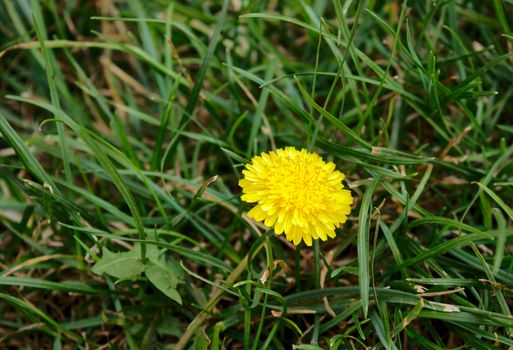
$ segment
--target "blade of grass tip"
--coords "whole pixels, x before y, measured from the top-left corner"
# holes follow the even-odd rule
[[[370,281],[369,270],[369,261],[370,263],[369,250],[370,212],[372,201],[372,196],[381,178],[379,175],[378,177],[374,178],[365,192],[362,201],[359,214],[358,243],[357,242],[358,259],[359,277],[360,295],[362,302],[362,308],[364,313],[364,317],[367,318],[369,303],[369,285]]]
[[[31,2],[33,19],[34,25],[41,48],[46,70],[48,84],[50,92],[50,97],[52,105],[57,109],[61,109],[56,82],[56,77],[54,71],[54,67],[56,67],[54,58],[50,51],[46,48],[45,43],[47,37],[45,29],[45,25],[40,6],[38,1],[32,0]],[[64,131],[64,125],[60,123],[57,123],[57,130],[64,169],[65,177],[68,182],[72,182],[72,178],[69,158],[66,139]]]
[[[496,274],[500,270],[502,263],[506,246],[507,231],[506,230],[506,221],[503,215],[497,208],[493,208],[491,211],[497,222],[498,230],[499,230],[498,235],[496,239],[496,248],[494,257],[493,268],[493,272]]]
[[[14,150],[25,166],[32,174],[44,184],[48,184],[53,192],[59,193],[58,189],[51,177],[44,169],[27,147],[21,138],[7,121],[7,119],[0,112],[0,131],[10,145]]]
[[[362,322],[360,322],[360,319],[357,311],[352,314],[354,325],[353,327],[355,327],[357,332],[360,337],[360,339],[365,340],[367,339],[365,335],[365,333],[362,328],[362,324],[364,324],[368,322],[370,320],[365,320]]]
[[[234,149],[236,149],[236,147],[234,139],[235,134],[240,124],[246,119],[248,115],[248,111],[246,111],[240,115],[235,121],[232,125],[228,132],[227,141],[230,146]]]
[[[409,21],[407,17],[405,26],[406,28],[406,39],[408,51],[407,52],[412,60],[415,64],[417,68],[423,70],[423,65],[420,59],[417,54],[417,48],[414,43],[413,41],[412,30]]]
[[[511,220],[513,220],[513,209],[506,204],[497,194],[490,189],[484,184],[480,182],[471,182],[475,184],[476,184],[490,196],[500,207],[504,210]]]

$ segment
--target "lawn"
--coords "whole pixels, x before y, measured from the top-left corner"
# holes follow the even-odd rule
[[[513,349],[513,5],[512,0],[374,0],[228,1],[107,0],[97,1],[48,0],[5,0],[0,3],[0,349],[306,349]],[[288,219],[272,217],[272,208],[291,207]]]

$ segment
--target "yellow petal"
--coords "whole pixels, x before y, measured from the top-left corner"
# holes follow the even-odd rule
[[[257,221],[261,221],[265,219],[266,217],[266,215],[265,210],[264,212],[258,204],[257,206],[253,207],[248,213],[248,217],[255,219]]]
[[[307,246],[312,246],[312,239],[311,235],[307,234],[303,234],[303,239],[305,242]]]

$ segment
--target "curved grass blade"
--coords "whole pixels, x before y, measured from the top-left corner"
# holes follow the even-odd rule
[[[360,295],[362,302],[362,307],[365,319],[367,317],[369,304],[369,285],[370,281],[369,268],[370,257],[369,248],[370,216],[372,203],[372,196],[378,184],[380,183],[381,177],[374,178],[366,190],[363,197],[359,214],[358,240],[357,247],[358,255],[359,283]]]

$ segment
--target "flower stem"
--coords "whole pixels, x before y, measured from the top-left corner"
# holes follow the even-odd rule
[[[313,241],[314,255],[314,279],[315,289],[320,289],[320,251],[319,240],[317,239]],[[311,343],[316,344],[318,340],[319,333],[320,319],[319,314],[316,313],[315,316],[314,325]]]

